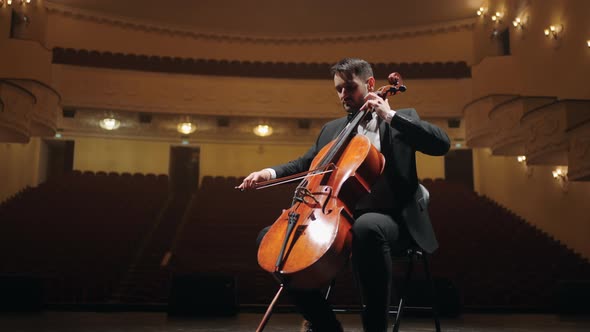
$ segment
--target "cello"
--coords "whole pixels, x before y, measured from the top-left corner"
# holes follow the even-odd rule
[[[358,111],[332,142],[323,147],[314,158],[306,175],[297,174],[284,178],[258,183],[253,187],[260,189],[273,185],[294,181],[303,177],[302,181],[296,188],[290,208],[284,210],[268,231],[260,244],[257,257],[259,265],[274,276],[281,286],[267,310],[257,330],[259,332],[263,330],[279,297],[285,287],[308,289],[316,289],[328,285],[348,262],[351,252],[353,215],[354,207],[359,199],[371,191],[371,187],[382,173],[385,166],[385,158],[371,143],[365,135],[356,135],[356,129],[370,111]],[[399,73],[392,73],[387,77],[390,84],[379,88],[375,93],[383,99],[407,90]]]

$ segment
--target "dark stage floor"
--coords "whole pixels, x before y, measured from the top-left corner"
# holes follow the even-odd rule
[[[7,332],[83,332],[198,332],[243,331],[254,332],[262,314],[245,313],[229,318],[218,318],[188,319],[168,318],[165,313],[140,313],[128,312],[106,313],[84,312],[49,312],[35,314],[0,314],[0,331]],[[572,332],[590,331],[590,318],[579,317],[573,318],[564,318],[554,315],[520,314],[465,314],[459,319],[442,319],[442,331],[469,332],[513,331],[518,332],[543,332],[547,331]],[[298,331],[301,323],[301,318],[295,314],[288,314],[278,313],[273,315],[265,331],[271,332]],[[430,319],[422,318],[405,318],[401,331],[434,331],[434,325]],[[361,332],[360,320],[357,314],[340,314],[339,318],[348,332]]]

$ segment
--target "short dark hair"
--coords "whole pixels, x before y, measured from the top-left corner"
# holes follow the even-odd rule
[[[338,75],[347,79],[352,79],[353,74],[360,78],[364,80],[369,78],[373,76],[373,71],[371,65],[366,61],[361,59],[355,58],[344,58],[331,67],[331,74],[334,75],[338,74]]]

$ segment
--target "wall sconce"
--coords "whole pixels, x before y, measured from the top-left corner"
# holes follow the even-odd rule
[[[526,160],[526,156],[522,155],[523,156],[518,156],[517,159],[518,162],[521,163],[525,162]]]
[[[5,4],[9,6],[11,6],[13,2],[13,0],[0,0],[0,7],[3,7],[4,5]],[[17,1],[16,4],[23,5],[26,3],[26,4],[30,4],[31,2],[31,0],[15,0]]]
[[[548,28],[544,29],[544,35],[549,38],[558,39],[559,35],[562,33],[563,29],[563,25],[561,24],[559,25],[550,25]]]
[[[266,124],[260,124],[256,126],[255,126],[253,130],[254,134],[261,137],[264,137],[272,135],[273,131],[273,129],[270,125]]]
[[[525,20],[520,18],[521,17],[517,17],[512,23],[515,28],[517,29],[521,29],[521,30],[525,28]]]
[[[552,171],[552,174],[555,179],[559,179],[567,181],[567,169],[564,169],[560,167],[559,167]]]
[[[488,9],[484,7],[480,7],[477,11],[478,12],[476,12],[478,16],[480,16],[485,17],[486,13],[487,13]]]
[[[587,43],[587,47],[590,48],[590,40],[587,40],[586,43]]]
[[[564,192],[567,192],[568,188],[568,182],[569,184],[567,173],[567,167],[557,167],[556,169],[552,171],[553,178],[556,179]]]
[[[502,18],[504,15],[504,13],[502,12],[496,12],[493,16],[492,14],[491,20],[496,23],[500,23],[502,22]]]

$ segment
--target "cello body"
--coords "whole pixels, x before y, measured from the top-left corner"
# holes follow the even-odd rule
[[[271,227],[261,242],[258,252],[258,263],[265,270],[273,274],[281,284],[286,284],[293,288],[319,288],[328,284],[346,264],[350,256],[352,239],[351,228],[354,222],[353,211],[358,199],[369,192],[371,187],[384,170],[385,158],[370,142],[364,135],[352,134],[345,145],[335,148],[336,140],[323,147],[312,162],[310,169],[316,169],[328,163],[332,164],[332,171],[311,176],[300,184],[296,192],[293,205],[288,209],[284,210]]]

